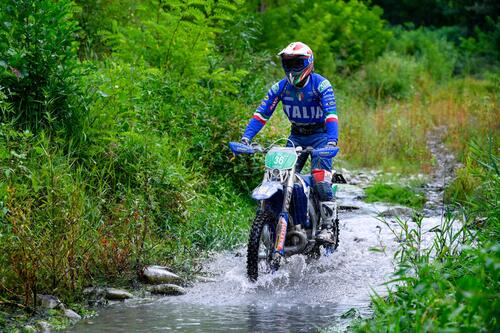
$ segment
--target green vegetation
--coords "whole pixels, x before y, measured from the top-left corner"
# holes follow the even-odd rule
[[[167,264],[178,270],[188,272],[199,251],[230,247],[241,242],[254,210],[244,190],[249,186],[240,179],[239,172],[255,173],[251,164],[231,165],[225,143],[238,135],[247,117],[246,101],[254,100],[266,77],[261,73],[250,73],[240,63],[260,61],[247,44],[254,35],[225,37],[223,33],[240,30],[235,3],[211,4],[198,8],[180,2],[173,9],[154,2],[137,6],[133,2],[122,5],[130,9],[124,17],[120,3],[93,7],[96,13],[85,12],[71,1],[6,1],[1,2],[0,20],[6,24],[0,34],[1,84],[0,163],[2,171],[0,177],[0,291],[2,299],[13,299],[32,307],[35,293],[56,294],[66,302],[79,299],[82,288],[99,281],[111,282],[122,278],[134,279],[136,270],[149,263]],[[95,25],[78,27],[78,19],[91,15],[95,20],[81,22]],[[78,46],[79,38],[87,38],[87,44]],[[77,51],[90,55],[79,60]],[[149,35],[141,33],[144,25],[148,26]],[[198,40],[188,38],[192,33],[199,36]],[[101,20],[93,15],[109,15]],[[156,17],[148,15],[155,8]]]
[[[462,221],[450,214],[440,226],[426,232],[434,232],[433,244],[427,248],[421,244],[425,233],[422,228],[422,221],[418,220],[415,228],[411,229],[405,221],[398,221],[401,228],[393,228],[390,223],[385,223],[402,242],[401,248],[395,255],[398,265],[393,282],[397,283],[387,298],[376,297],[372,300],[376,311],[374,319],[359,323],[355,330],[359,332],[431,332],[444,330],[448,332],[497,332],[500,328],[500,302],[498,295],[500,288],[500,217],[498,205],[499,198],[500,174],[498,170],[498,157],[483,150],[473,150],[470,157],[475,160],[476,175],[482,184],[473,190],[472,195],[465,194],[463,217]]]
[[[202,251],[232,247],[244,240],[255,208],[247,193],[261,177],[258,157],[232,159],[226,142],[240,139],[241,131],[270,84],[283,76],[274,53],[293,40],[302,40],[315,50],[316,70],[330,79],[337,94],[341,131],[341,158],[352,167],[373,167],[404,173],[431,171],[432,157],[425,143],[429,129],[445,125],[444,141],[465,163],[456,182],[446,191],[449,202],[459,202],[470,214],[490,220],[499,215],[495,188],[498,184],[490,163],[498,151],[498,96],[500,85],[497,6],[489,7],[492,19],[474,11],[460,1],[452,1],[455,7],[430,28],[424,18],[430,15],[415,15],[416,30],[411,24],[392,28],[382,17],[385,9],[389,22],[402,23],[380,0],[383,9],[362,1],[286,1],[104,0],[0,0],[0,304],[22,304],[32,311],[35,293],[55,294],[65,302],[80,301],[83,287],[98,283],[108,284],[136,279],[136,271],[151,263],[167,264],[182,274],[189,272]],[[449,257],[448,273],[460,272],[459,260],[467,260],[483,276],[485,289],[492,277],[487,264],[499,237],[492,228],[478,231],[482,246]],[[290,123],[279,110],[257,139],[260,143],[286,136]],[[421,199],[405,190],[378,184],[373,187],[373,196],[407,198],[410,206],[419,207]],[[452,312],[461,313],[460,303],[446,299]],[[408,292],[403,298],[409,311],[413,294]],[[410,12],[411,3],[403,0],[401,13]],[[428,261],[429,271],[442,272],[441,268]],[[446,286],[456,288],[462,284],[450,278]],[[476,157],[489,148],[489,160]],[[7,324],[0,312],[0,330]],[[467,21],[455,17],[467,12]],[[440,317],[436,325],[452,319]],[[376,318],[383,318],[380,306]]]
[[[391,184],[375,183],[367,188],[365,191],[366,196],[365,201],[370,202],[387,202],[404,205],[416,209],[422,209],[426,201],[425,195],[421,193],[416,192],[409,187],[402,186]]]

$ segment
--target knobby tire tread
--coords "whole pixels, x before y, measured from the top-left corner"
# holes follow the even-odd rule
[[[250,281],[255,282],[258,278],[259,257],[258,259],[259,251],[260,238],[263,226],[267,223],[272,224],[274,217],[270,212],[262,211],[258,211],[251,227],[247,249],[247,275]]]
[[[334,223],[334,226],[336,234],[336,240],[334,244],[333,243],[333,248],[335,251],[338,247],[340,242],[340,234],[339,219],[337,218]]]

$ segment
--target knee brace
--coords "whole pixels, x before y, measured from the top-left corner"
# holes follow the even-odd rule
[[[312,173],[314,180],[314,187],[317,193],[320,201],[333,201],[333,193],[331,187],[332,173],[326,170],[320,169],[312,169]]]

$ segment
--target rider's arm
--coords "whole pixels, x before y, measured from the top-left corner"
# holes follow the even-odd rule
[[[338,119],[336,107],[336,103],[335,96],[333,90],[329,81],[325,79],[325,80],[321,82],[319,86],[319,90],[321,97],[321,105],[325,115],[325,122],[328,140],[328,142],[338,142]]]
[[[283,88],[284,80],[275,83],[269,90],[266,96],[256,110],[253,116],[250,120],[247,126],[243,135],[242,139],[248,139],[250,142],[255,136],[263,127],[272,115],[275,109],[281,98],[280,92]]]

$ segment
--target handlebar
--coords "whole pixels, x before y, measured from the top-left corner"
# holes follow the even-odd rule
[[[250,145],[246,145],[238,142],[230,142],[229,146],[232,152],[236,155],[243,154],[266,153],[273,147],[272,144],[269,148],[265,148],[255,142]],[[332,158],[338,153],[339,149],[338,147],[329,147],[317,149],[310,147],[303,148],[299,146],[300,147],[295,147],[295,151],[299,156],[303,154],[310,153],[314,155],[326,158]]]

